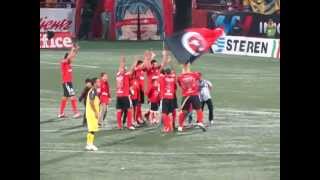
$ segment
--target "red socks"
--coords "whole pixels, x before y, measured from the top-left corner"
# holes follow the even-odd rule
[[[138,104],[137,107],[136,119],[137,119],[139,123],[142,123],[142,111],[141,104]]]
[[[179,113],[179,127],[183,127],[184,126],[185,114],[183,111]]]
[[[78,113],[77,104],[77,99],[75,98],[73,99],[72,97],[71,101],[72,109],[74,113]]]
[[[127,128],[131,127],[132,125],[132,110],[130,109],[128,109],[127,114]]]
[[[203,111],[200,109],[196,111],[197,115],[197,121],[198,123],[202,123],[203,121]]]
[[[137,106],[134,106],[133,109],[133,120],[134,122],[138,123],[137,114]]]
[[[67,99],[62,99],[60,103],[60,114],[63,114],[64,112],[64,110],[67,104]]]
[[[172,122],[173,126],[175,126],[176,118],[176,109],[174,109],[172,115]]]
[[[117,118],[118,128],[121,129],[122,127],[122,120],[121,122],[122,118],[122,111],[123,110],[119,109],[117,111]]]
[[[168,116],[166,113],[162,113],[163,122],[164,128],[164,132],[171,132],[173,130],[172,126],[172,122],[170,120],[169,114]]]

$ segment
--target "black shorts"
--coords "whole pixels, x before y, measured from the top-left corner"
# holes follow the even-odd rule
[[[144,94],[143,90],[140,90],[140,103],[143,104],[144,104]]]
[[[132,103],[133,107],[137,106],[139,103],[138,99],[134,99],[136,100],[132,100]]]
[[[63,93],[65,97],[68,97],[75,96],[75,92],[73,88],[72,82],[66,82],[68,83],[63,83],[62,85],[63,89]]]
[[[120,109],[124,110],[132,107],[132,103],[128,96],[123,96],[125,97],[117,97],[116,102],[116,109]]]
[[[175,108],[175,100],[173,99],[163,99],[162,102],[162,113],[167,113],[165,114],[173,113],[173,112]]]
[[[176,96],[173,100],[174,105],[174,109],[177,109],[178,108],[178,104]]]
[[[199,96],[190,96],[185,103],[182,109],[182,110],[187,111],[189,111],[190,105],[192,105],[192,109],[197,110],[201,108],[201,104]],[[181,106],[184,101],[186,97],[183,97],[181,102]]]
[[[151,101],[151,110],[154,111],[158,111],[159,107],[159,103],[152,103]]]

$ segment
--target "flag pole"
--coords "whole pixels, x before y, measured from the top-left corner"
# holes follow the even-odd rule
[[[162,50],[165,50],[165,41],[164,43],[165,39],[165,32],[164,30],[163,35],[162,46]]]

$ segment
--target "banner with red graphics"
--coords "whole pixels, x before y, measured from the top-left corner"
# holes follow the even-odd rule
[[[70,32],[74,33],[75,31],[75,8],[40,8],[40,32],[45,32],[49,31],[58,32]]]
[[[164,34],[165,27],[164,27],[163,2],[159,0],[156,1],[152,0],[139,0],[141,1],[134,0],[130,1],[126,0],[116,0],[115,9],[115,14],[116,40],[159,40],[163,38]]]

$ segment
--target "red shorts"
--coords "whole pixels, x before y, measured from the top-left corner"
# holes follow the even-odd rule
[[[102,95],[101,97],[100,95],[100,103],[103,104],[109,104],[109,97],[107,96]]]

